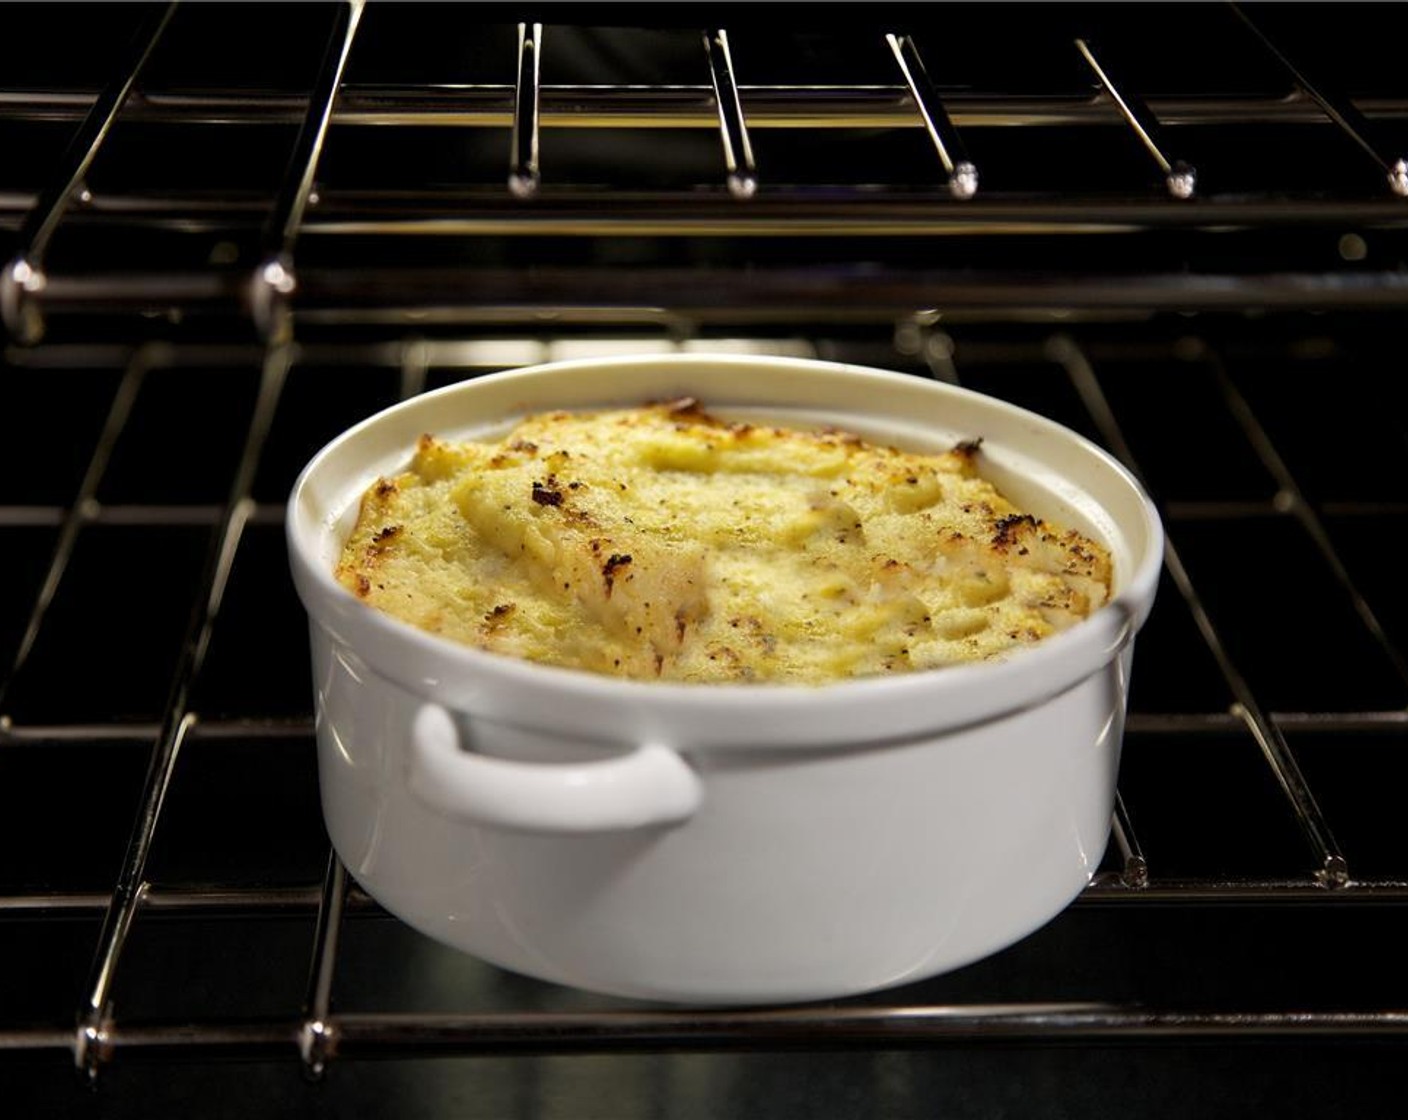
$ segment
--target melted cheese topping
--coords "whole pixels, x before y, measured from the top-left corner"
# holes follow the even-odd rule
[[[622,411],[539,414],[526,419],[501,441],[448,443],[424,435],[408,471],[370,488],[336,570],[337,578],[367,603],[430,632],[496,653],[631,678],[685,681],[814,683],[994,658],[1070,626],[1106,601],[1110,583],[1110,557],[1099,544],[1021,512],[976,473],[976,444],[929,456],[871,444],[849,433],[725,423],[688,400]]]

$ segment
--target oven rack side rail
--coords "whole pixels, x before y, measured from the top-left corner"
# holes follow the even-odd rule
[[[1332,890],[1315,877],[1253,879],[1241,878],[1175,878],[1133,881],[1128,870],[1099,872],[1072,904],[1076,906],[1161,906],[1183,904],[1194,906],[1313,906],[1348,907],[1408,903],[1408,878],[1358,878]],[[145,883],[140,901],[143,918],[164,919],[259,917],[306,917],[317,914],[321,896],[319,886],[168,885]],[[99,918],[113,902],[111,893],[88,891],[38,891],[0,895],[0,921],[44,921]],[[371,897],[357,887],[348,889],[343,907],[349,919],[381,919],[389,916]]]
[[[616,269],[552,267],[524,271],[495,269],[398,268],[377,261],[360,268],[305,268],[275,273],[277,298],[289,301],[289,329],[369,324],[400,329],[498,327],[553,318],[610,320],[683,318],[703,323],[785,324],[821,313],[835,322],[873,324],[888,321],[898,308],[1042,318],[1054,322],[1075,315],[1109,319],[1123,316],[1197,312],[1394,311],[1408,306],[1408,274],[1398,270],[1177,273],[1135,271],[1094,275],[1065,272],[976,275],[972,273],[877,269],[844,278],[832,270],[806,267],[695,271],[661,268]],[[16,296],[15,337],[29,345],[43,337],[45,317],[62,322],[66,337],[89,335],[120,322],[148,336],[169,337],[173,331],[213,338],[242,337],[276,320],[260,309],[268,302],[269,279],[208,272],[108,273],[45,276],[37,291]]]
[[[332,1018],[134,1025],[117,1029],[100,1025],[75,1032],[58,1029],[0,1030],[0,1052],[98,1052],[105,1063],[126,1056],[197,1060],[221,1057],[301,1059],[315,1078],[335,1059],[680,1052],[723,1052],[739,1050],[889,1050],[946,1046],[1098,1043],[1135,1045],[1300,1043],[1349,1040],[1401,1044],[1408,1038],[1408,1011],[1396,1009],[1315,1012],[1277,1011],[1202,1012],[1059,1003],[991,1006],[933,1005],[805,1010],[488,1013],[480,1015],[347,1013]]]
[[[510,127],[514,119],[516,85],[487,83],[433,83],[398,85],[349,82],[343,86],[332,116],[333,125],[355,127]],[[712,85],[578,84],[540,83],[540,125],[570,129],[667,127],[712,130],[719,126]],[[906,84],[760,84],[739,82],[738,93],[747,104],[749,128],[923,128]],[[251,90],[190,90],[135,91],[125,111],[128,119],[155,124],[238,125],[295,125],[303,119],[307,99],[289,94]],[[958,127],[1033,127],[1110,125],[1116,118],[1113,97],[1104,89],[1091,95],[1001,96],[966,89],[944,93],[952,123]],[[1331,126],[1335,123],[1303,88],[1276,95],[1149,97],[1146,106],[1163,124],[1175,126],[1285,123]],[[0,122],[81,122],[97,97],[91,90],[0,88]],[[1408,120],[1408,97],[1356,97],[1350,102],[1364,119],[1383,123]]]

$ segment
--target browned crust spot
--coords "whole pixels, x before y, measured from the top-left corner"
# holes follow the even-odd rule
[[[704,420],[711,420],[698,399],[691,396],[683,396],[664,402],[661,406],[667,415],[677,417],[689,417]]]
[[[606,597],[610,598],[613,590],[617,572],[621,569],[629,566],[632,562],[632,556],[628,554],[617,554],[613,553],[607,560],[602,568],[602,572],[605,588]]]
[[[1002,517],[994,525],[993,547],[1000,551],[1005,551],[1011,546],[1019,542],[1025,527],[1034,530],[1039,526],[1036,518],[1029,514],[1015,514]]]
[[[564,499],[563,493],[552,484],[554,480],[550,479],[548,486],[536,480],[532,483],[531,498],[536,504],[549,507],[560,507]]]
[[[504,620],[515,610],[516,604],[509,602],[495,605],[492,609],[483,616],[486,623],[492,626]]]

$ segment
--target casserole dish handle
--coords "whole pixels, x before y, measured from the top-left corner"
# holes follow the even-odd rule
[[[428,807],[442,815],[471,824],[549,833],[584,833],[625,830],[683,822],[697,810],[702,800],[702,784],[697,774],[674,749],[650,742],[623,756],[580,763],[534,763],[487,756],[462,749],[454,717],[440,705],[425,704],[413,719],[408,782],[411,792]]]

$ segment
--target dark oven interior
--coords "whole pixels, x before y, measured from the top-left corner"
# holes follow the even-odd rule
[[[18,1115],[246,1115],[957,1116],[1373,1111],[1404,1062],[1408,624],[1399,533],[1408,528],[1408,384],[1403,375],[1408,95],[1389,6],[1039,5],[654,6],[201,4],[179,8],[14,5],[0,11],[0,224],[4,245],[0,468],[0,1092]],[[731,1011],[637,1006],[518,979],[436,945],[381,912],[330,859],[318,805],[305,622],[287,575],[282,504],[302,463],[347,425],[406,396],[490,371],[575,355],[713,350],[825,357],[952,381],[1042,412],[1102,443],[1142,475],[1171,535],[1160,601],[1140,642],[1112,841],[1101,872],[1073,907],[1033,936],[985,961],[920,985],[830,1004]]]

